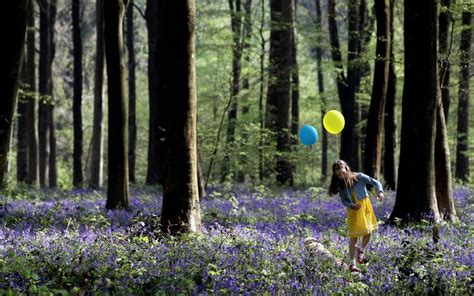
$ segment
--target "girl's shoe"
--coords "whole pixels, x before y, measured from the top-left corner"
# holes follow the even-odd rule
[[[352,264],[349,266],[349,271],[351,272],[355,272],[360,273],[361,271],[356,265]]]
[[[359,264],[363,264],[367,261],[365,259],[365,255],[364,251],[363,251],[359,248],[357,248],[357,261]]]

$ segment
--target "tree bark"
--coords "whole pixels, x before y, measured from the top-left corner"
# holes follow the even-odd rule
[[[435,2],[427,0],[405,2],[404,21],[405,67],[405,76],[402,109],[402,127],[400,155],[400,165],[398,173],[398,184],[395,205],[389,220],[394,223],[398,218],[404,222],[425,219],[433,221],[439,221],[439,214],[435,192],[435,179],[434,152],[436,129],[436,119],[438,87],[437,70],[437,48],[436,44],[437,30],[437,6]]]
[[[36,81],[35,43],[35,30],[34,1],[28,1],[28,19],[27,42],[27,52],[25,57],[26,61],[25,73],[26,91],[28,91],[26,117],[26,129],[27,151],[27,170],[26,183],[33,186],[38,186],[38,143],[37,108]]]
[[[176,235],[186,232],[199,232],[201,223],[198,186],[197,160],[196,115],[197,110],[195,60],[195,0],[175,1],[157,0],[158,10],[158,31],[157,40],[159,45],[158,64],[159,94],[160,100],[159,109],[164,119],[165,130],[160,158],[164,160],[163,167],[163,204],[161,216],[162,231],[172,235]]]
[[[361,140],[360,142],[361,132],[358,124],[361,118],[361,110],[356,98],[356,94],[360,88],[361,77],[360,56],[361,48],[360,27],[361,29],[360,21],[360,6],[361,0],[349,0],[348,23],[348,48],[347,59],[348,63],[347,68],[347,98],[345,101],[343,107],[343,101],[341,104],[346,121],[346,123],[341,141],[344,142],[344,137],[348,137],[352,138],[351,142],[353,146],[344,148],[349,150],[347,155],[350,155],[349,162],[354,170],[360,170],[361,166],[361,156],[360,152]],[[346,132],[351,134],[344,135],[345,130]]]
[[[340,48],[338,29],[336,21],[335,0],[329,0],[328,5],[328,20],[331,51],[332,58],[336,75],[336,81],[339,99],[342,112],[345,118],[345,127],[342,131],[340,153],[340,158],[348,162],[353,168],[356,164],[356,155],[358,150],[354,149],[355,145],[354,136],[354,127],[355,121],[354,119],[355,97],[349,95],[349,76],[346,80],[344,73],[343,63]],[[353,39],[351,36],[348,41],[351,43],[350,50],[356,50]],[[349,14],[353,14],[357,13],[353,9],[354,5],[350,5],[350,10]],[[354,88],[354,73],[352,71],[351,84]],[[354,22],[351,18],[350,23]],[[353,34],[352,30],[349,35]]]
[[[158,29],[158,4],[156,0],[147,0],[146,17],[148,32],[148,45],[149,49],[148,62],[149,99],[149,136],[148,151],[147,166],[146,185],[155,185],[161,182],[161,175],[160,162],[163,161],[157,157],[161,153],[162,147],[160,140],[163,136],[164,132],[163,127],[163,119],[158,117],[159,113],[158,106],[160,98],[158,96],[159,82],[157,75],[158,56],[159,52],[157,39]]]
[[[384,120],[385,140],[384,153],[384,178],[386,182],[386,186],[395,191],[397,186],[396,164],[397,154],[396,156],[397,146],[397,138],[396,105],[396,79],[394,63],[395,62],[393,48],[393,43],[394,29],[393,25],[394,7],[394,0],[390,0],[390,34],[392,37],[392,41],[390,44],[390,54],[389,75],[385,111],[386,117]]]
[[[259,62],[260,60],[259,83],[260,86],[259,91],[259,121],[260,125],[259,142],[259,163],[258,167],[259,175],[259,180],[263,181],[264,177],[269,173],[265,171],[265,161],[263,151],[265,143],[264,138],[264,129],[266,125],[265,121],[264,106],[264,101],[265,76],[265,56],[266,50],[265,48],[266,40],[264,36],[265,18],[265,5],[264,1],[261,1],[261,17],[259,31],[260,43]]]
[[[441,0],[441,11],[439,15],[439,36],[438,34],[439,42],[439,79],[441,87],[441,93],[443,105],[444,112],[444,116],[447,124],[448,120],[450,103],[450,94],[448,85],[450,80],[450,63],[449,59],[450,51],[451,16],[451,12],[452,0]]]
[[[270,1],[271,17],[270,47],[269,68],[269,78],[267,96],[266,123],[267,128],[275,134],[277,143],[276,170],[276,179],[279,184],[293,186],[293,176],[292,167],[287,154],[291,151],[290,132],[290,104],[291,72],[291,48],[290,44],[292,31],[293,13],[293,0],[274,0]]]
[[[54,105],[50,104],[48,107],[48,129],[50,133],[49,136],[49,151],[50,149],[48,166],[49,168],[48,172],[49,186],[51,188],[57,188],[57,165],[56,156],[57,152],[56,139],[55,126],[54,109]],[[54,101],[54,97],[52,91],[52,85],[51,84],[50,94],[51,97]],[[52,83],[52,76],[51,78],[51,83]]]
[[[17,182],[25,182],[27,175],[27,155],[26,122],[27,120],[26,115],[29,92],[28,93],[26,66],[26,59],[23,60],[21,75],[21,90],[18,96],[17,111]]]
[[[297,34],[297,30],[296,26],[297,22],[296,16],[297,16],[297,0],[293,0],[293,18],[291,34],[290,64],[291,70],[291,134],[291,144],[296,146],[298,143],[299,119],[299,99],[300,95],[299,90],[299,71],[297,57],[297,48],[298,43]],[[293,170],[296,170],[294,163],[293,165]]]
[[[244,56],[244,62],[249,70],[252,67],[250,59],[251,51],[251,45],[250,43],[252,35],[252,0],[246,0],[244,7],[244,15],[242,49],[242,53]],[[250,90],[250,75],[248,70],[246,70],[242,78],[242,89],[244,94],[241,98],[242,104],[242,117],[248,116],[250,109],[250,104],[248,99]],[[237,176],[237,181],[241,183],[247,182],[248,176],[245,167],[241,166],[240,165]],[[242,129],[242,142],[241,146],[244,151],[247,146],[248,148],[248,131],[245,125]],[[242,153],[240,159],[240,164],[246,164],[248,161],[248,153]]]
[[[449,146],[447,132],[447,124],[444,117],[443,103],[441,96],[441,90],[438,91],[439,96],[438,97],[436,121],[435,159],[435,184],[437,204],[441,219],[451,222],[455,222],[457,221],[453,198],[452,181],[450,157]]]
[[[102,128],[103,106],[103,89],[104,67],[104,23],[103,0],[96,0],[96,46],[95,69],[94,92],[94,100],[93,127],[91,143],[91,154],[89,166],[90,170],[89,175],[89,188],[99,189],[102,185],[103,179],[103,145]]]
[[[364,168],[365,173],[378,179],[380,174],[382,147],[382,131],[389,76],[390,54],[391,35],[390,34],[390,9],[389,0],[375,1],[375,7],[377,22],[377,35],[376,54],[372,95],[369,110],[366,133]]]
[[[461,55],[459,85],[459,98],[457,114],[458,115],[457,128],[456,161],[456,168],[455,170],[456,178],[464,183],[469,183],[469,142],[468,138],[469,128],[469,96],[470,90],[469,81],[470,55],[472,39],[472,13],[468,11],[464,11],[462,15],[462,21],[463,29],[461,33],[461,40],[460,49]]]
[[[82,121],[82,84],[83,80],[82,75],[82,53],[83,55],[82,44],[80,18],[80,4],[79,0],[73,0],[72,5],[73,36],[74,68],[74,84],[73,107],[74,142],[73,161],[73,187],[79,187],[83,184],[82,163],[82,150],[83,144]]]
[[[125,70],[123,32],[123,20],[128,1],[126,0],[104,1],[104,36],[106,63],[108,82],[108,177],[107,198],[106,209],[130,208],[129,193],[128,166],[128,135],[127,108],[126,110],[127,98],[125,76]]]
[[[231,165],[230,154],[232,154],[231,147],[233,147],[235,138],[235,132],[237,120],[238,100],[240,89],[241,62],[242,52],[242,42],[241,38],[242,30],[242,19],[241,4],[240,0],[235,0],[235,6],[234,4],[234,0],[228,0],[231,17],[231,27],[233,39],[232,50],[232,72],[231,95],[231,102],[228,114],[228,121],[226,137],[226,146],[225,146],[223,163],[221,175],[221,182],[224,182],[231,171]]]
[[[136,72],[135,74],[136,64],[134,42],[134,31],[133,10],[133,6],[129,4],[126,17],[127,21],[127,35],[128,65],[128,69],[129,77],[128,81],[129,87],[129,124],[128,128],[129,136],[128,150],[129,170],[129,179],[131,183],[135,183],[136,144],[137,135],[136,116]]]
[[[2,36],[8,41],[3,45],[2,54],[5,62],[1,68],[0,77],[2,82],[0,87],[0,91],[5,99],[1,99],[0,107],[0,189],[3,189],[3,184],[10,145],[11,129],[13,121],[13,115],[15,107],[18,87],[23,56],[26,32],[28,0],[19,0],[5,2],[0,16],[4,19],[10,19],[8,27],[2,27]],[[12,14],[16,17],[11,18]]]
[[[322,119],[327,110],[326,108],[327,102],[324,85],[324,79],[322,63],[323,48],[322,33],[323,35],[322,25],[322,21],[320,1],[319,0],[315,0],[316,14],[316,20],[315,18],[316,25],[317,43],[316,49],[317,71],[317,76],[318,92],[320,96],[321,102],[321,127],[324,125]],[[321,128],[322,137],[321,165],[321,169],[322,181],[325,181],[327,177],[328,163],[328,135],[327,131],[323,128]]]
[[[40,47],[39,70],[39,92],[41,96],[39,106],[39,120],[38,125],[39,133],[40,183],[41,187],[56,187],[56,160],[54,122],[53,114],[54,110],[54,105],[52,73],[52,65],[54,57],[54,26],[56,15],[56,1],[43,0],[39,2],[40,6]]]

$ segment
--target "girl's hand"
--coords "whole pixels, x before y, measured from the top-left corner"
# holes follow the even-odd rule
[[[354,210],[358,210],[362,207],[361,206],[360,204],[356,204],[352,206],[352,209]]]
[[[377,199],[380,201],[382,201],[384,198],[385,197],[383,192],[379,192],[377,196]]]

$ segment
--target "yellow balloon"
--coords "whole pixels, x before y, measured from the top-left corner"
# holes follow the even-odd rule
[[[334,134],[339,134],[343,129],[345,124],[345,120],[344,117],[339,111],[335,110],[330,110],[324,115],[323,120],[323,124],[325,128],[329,133]]]

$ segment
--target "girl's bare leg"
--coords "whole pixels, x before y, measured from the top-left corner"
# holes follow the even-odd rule
[[[355,265],[356,249],[356,245],[358,238],[350,238],[349,241],[349,253],[351,261],[352,262],[350,263]]]
[[[371,233],[368,234],[364,236],[363,235],[362,242],[360,248],[361,251],[365,251],[366,248],[371,238]]]

